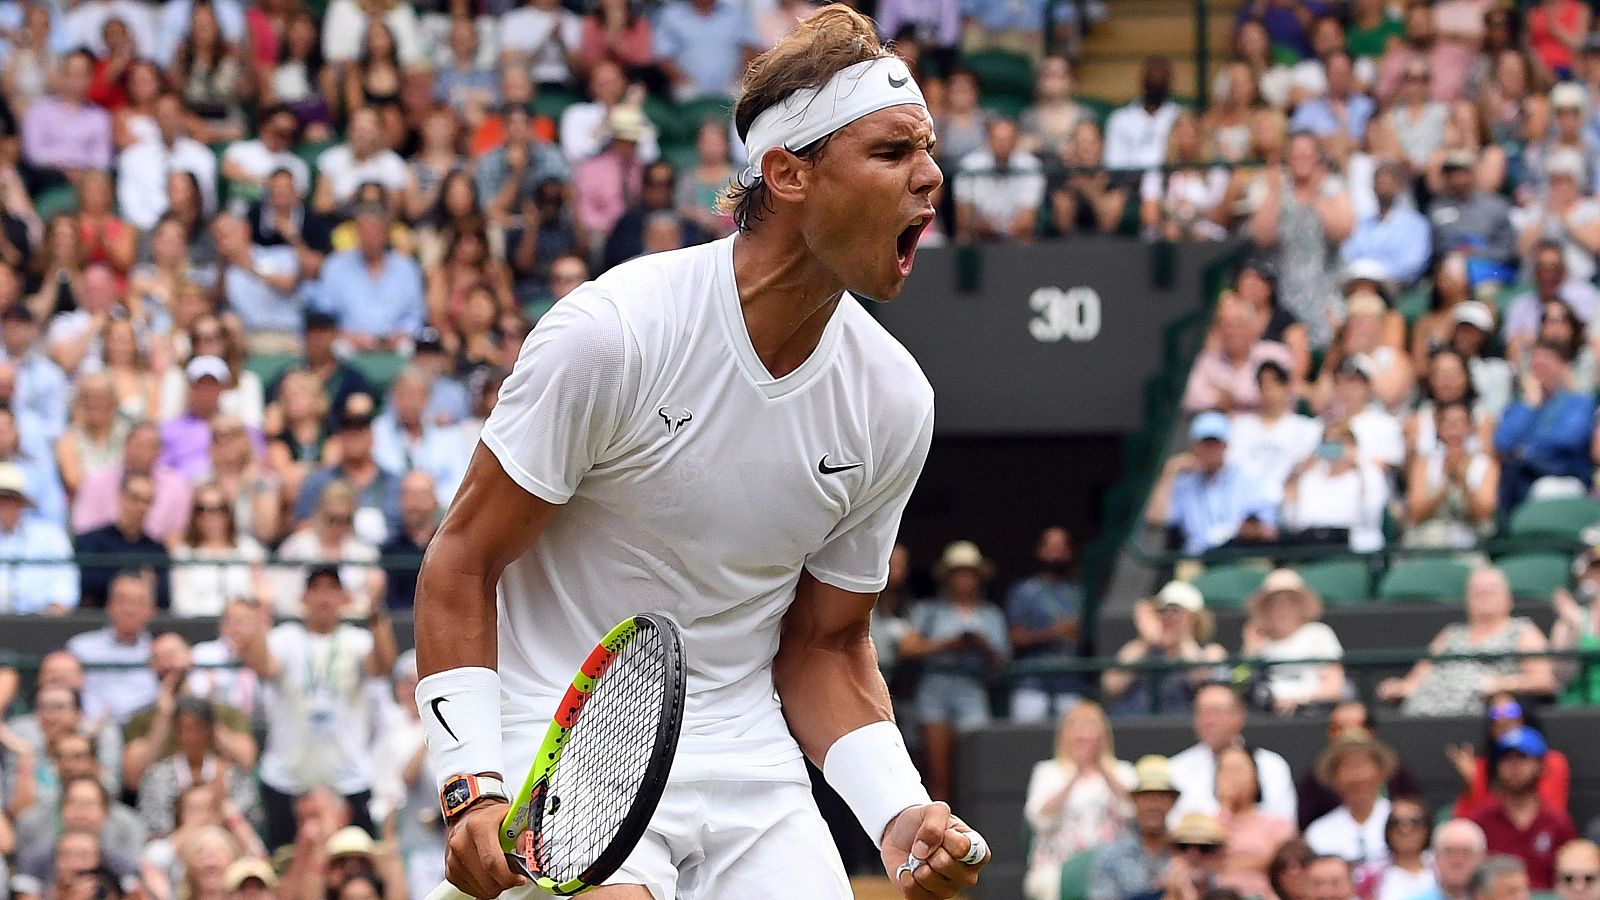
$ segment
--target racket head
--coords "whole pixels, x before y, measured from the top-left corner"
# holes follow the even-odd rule
[[[511,863],[543,891],[567,897],[599,886],[621,866],[645,832],[662,795],[675,754],[684,710],[687,674],[681,632],[670,618],[647,612],[622,621],[602,638],[581,666],[558,707],[530,771],[501,825],[500,844]],[[605,804],[590,796],[610,767],[624,772],[625,785],[612,785]],[[572,817],[598,812],[601,820],[575,826]],[[566,804],[562,794],[576,797]]]

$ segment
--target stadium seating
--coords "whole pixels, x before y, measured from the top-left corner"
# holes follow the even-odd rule
[[[1193,584],[1201,593],[1208,607],[1221,608],[1232,608],[1242,606],[1247,598],[1259,588],[1267,573],[1264,568],[1247,565],[1220,565],[1211,567],[1195,578]]]
[[[1444,603],[1458,603],[1464,595],[1470,568],[1465,564],[1452,559],[1434,558],[1415,558],[1395,563],[1385,574],[1378,585],[1377,600],[1387,603],[1414,601],[1430,601]]]

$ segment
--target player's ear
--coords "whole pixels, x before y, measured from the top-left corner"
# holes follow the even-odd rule
[[[765,154],[762,160],[762,177],[773,199],[789,202],[801,202],[805,197],[811,164],[784,148],[776,148]]]

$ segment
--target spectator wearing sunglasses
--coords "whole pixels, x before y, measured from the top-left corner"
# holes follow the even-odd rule
[[[1557,852],[1555,874],[1555,892],[1559,900],[1600,900],[1600,846],[1588,839],[1576,839],[1562,846]]]
[[[1431,841],[1433,818],[1424,801],[1417,797],[1395,797],[1391,802],[1391,811],[1385,826],[1385,837],[1390,856],[1387,863],[1367,867],[1358,874],[1358,880],[1364,885],[1374,900],[1411,900],[1438,887],[1434,872],[1425,855]]]
[[[1163,882],[1155,890],[1131,895],[1127,900],[1200,900],[1216,887],[1227,835],[1217,819],[1204,813],[1192,812],[1184,815],[1169,835],[1171,855]]]

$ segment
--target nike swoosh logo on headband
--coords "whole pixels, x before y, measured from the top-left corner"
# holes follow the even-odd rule
[[[888,74],[887,76],[890,86],[897,89],[905,86],[910,79],[909,76],[897,80],[892,74]]]

